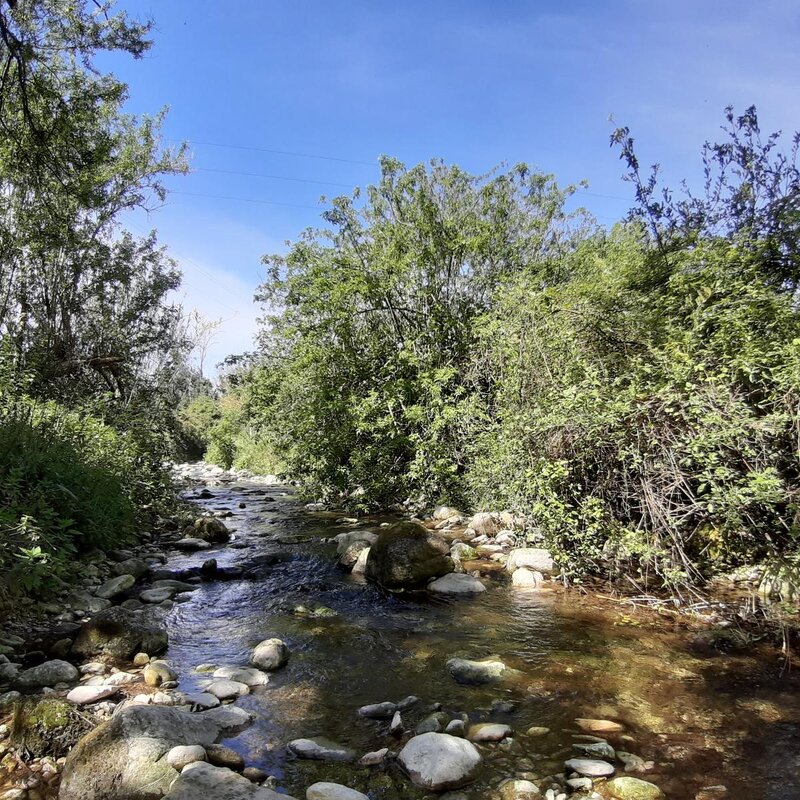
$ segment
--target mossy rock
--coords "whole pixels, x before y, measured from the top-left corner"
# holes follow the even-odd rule
[[[12,742],[16,745],[23,747],[34,757],[48,755],[57,758],[65,755],[93,725],[71,704],[61,699],[50,697],[41,697],[17,702],[14,707],[12,726]]]

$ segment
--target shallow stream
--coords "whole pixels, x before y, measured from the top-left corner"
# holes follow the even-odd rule
[[[181,690],[195,689],[205,676],[191,671],[200,663],[247,665],[252,648],[260,641],[277,635],[292,649],[288,667],[272,674],[268,686],[236,702],[257,716],[249,730],[227,742],[254,765],[277,777],[281,787],[300,798],[313,780],[333,780],[370,793],[371,798],[422,797],[399,772],[295,760],[287,756],[286,743],[295,738],[323,735],[360,753],[398,746],[386,723],[357,717],[359,706],[417,695],[421,701],[403,717],[410,728],[438,702],[447,711],[510,724],[516,733],[512,744],[484,746],[484,770],[478,781],[463,790],[469,799],[489,797],[502,778],[535,775],[544,792],[543,777],[563,771],[563,760],[572,757],[576,717],[609,718],[625,724],[625,733],[609,737],[610,744],[655,763],[648,772],[631,774],[659,785],[671,800],[694,799],[704,787],[725,786],[728,792],[699,794],[707,798],[782,800],[800,797],[800,698],[796,676],[783,674],[773,650],[723,654],[696,646],[691,634],[673,619],[640,618],[620,606],[602,603],[574,592],[520,592],[498,577],[489,581],[489,591],[470,600],[390,596],[339,571],[335,565],[335,546],[323,540],[354,526],[336,523],[337,515],[307,512],[288,488],[239,481],[210,487],[213,497],[196,501],[207,511],[231,510],[235,516],[224,521],[236,532],[235,544],[169,560],[169,567],[190,566],[214,556],[220,566],[252,566],[274,554],[285,560],[263,568],[263,579],[205,583],[169,614],[169,658],[181,676]],[[451,678],[444,664],[455,655],[477,660],[494,654],[522,674],[513,683],[489,687],[460,686]],[[296,606],[331,608],[337,616],[323,617],[295,613]],[[532,725],[551,729],[545,736],[526,735]],[[375,530],[383,519],[364,520],[359,527]]]

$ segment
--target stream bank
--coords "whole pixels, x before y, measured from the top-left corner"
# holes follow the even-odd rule
[[[473,595],[389,594],[337,568],[336,534],[379,529],[394,519],[377,517],[351,522],[325,511],[306,509],[287,488],[197,468],[187,475],[195,481],[187,495],[205,512],[218,514],[234,532],[232,540],[193,552],[165,550],[149,579],[186,581],[189,589],[147,606],[141,614],[169,634],[167,652],[147,654],[166,659],[174,675],[154,687],[144,684],[145,665],[112,659],[116,673],[101,660],[96,685],[107,685],[110,675],[136,676],[114,694],[82,706],[82,715],[111,720],[130,699],[173,709],[171,698],[207,694],[210,667],[247,667],[259,642],[275,638],[287,643],[289,662],[223,708],[239,708],[251,718],[244,731],[221,731],[223,744],[240,757],[227,757],[291,796],[304,797],[308,787],[320,782],[341,783],[374,799],[428,796],[389,757],[374,766],[300,758],[293,741],[325,737],[358,758],[384,749],[400,753],[413,732],[441,730],[461,719],[465,733],[482,724],[496,725],[497,742],[475,742],[481,765],[451,797],[524,797],[526,780],[542,795],[605,793],[608,785],[602,778],[586,791],[566,784],[565,762],[580,756],[607,755],[618,776],[647,781],[675,800],[752,797],[781,799],[800,795],[798,685],[794,675],[780,677],[780,665],[770,647],[720,653],[687,628],[685,620],[635,614],[608,603],[555,588],[517,588],[487,560],[481,579],[487,591]],[[451,660],[502,662],[509,674],[486,684],[455,680]],[[393,719],[359,715],[360,708],[379,703],[400,703],[413,696],[419,699],[401,711],[403,735],[390,730]],[[57,780],[14,789],[30,800],[52,796]],[[139,601],[147,589],[140,582],[114,597],[115,602]],[[575,721],[598,720],[608,723],[602,731]],[[26,657],[25,643],[8,647]]]

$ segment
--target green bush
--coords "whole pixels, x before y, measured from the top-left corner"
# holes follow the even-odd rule
[[[3,395],[0,400],[0,585],[11,591],[36,592],[47,588],[50,574],[68,573],[77,554],[95,548],[110,548],[132,539],[147,500],[152,500],[154,486],[162,486],[162,477],[152,472],[153,466],[141,452],[131,434],[121,434],[93,417],[66,410],[54,403]]]

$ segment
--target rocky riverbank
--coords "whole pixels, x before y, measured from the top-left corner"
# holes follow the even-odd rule
[[[678,729],[641,687],[610,690],[609,678],[623,680],[626,658],[618,653],[598,661],[597,646],[574,649],[561,667],[557,648],[572,647],[562,635],[546,634],[548,652],[529,649],[543,620],[560,625],[552,609],[565,602],[554,577],[558,569],[544,548],[522,546],[522,520],[506,513],[469,516],[441,507],[428,519],[345,518],[313,505],[304,509],[273,481],[200,465],[179,468],[178,478],[191,486],[183,495],[203,509],[188,522],[166,522],[137,549],[93,556],[75,569],[78,587],[64,593],[45,624],[19,619],[0,636],[1,796],[19,800],[129,798],[271,798],[303,795],[309,800],[445,797],[449,800],[563,798],[727,798],[722,783],[680,775],[674,744],[657,740]],[[702,660],[671,655],[648,664],[654,686],[698,679]],[[431,622],[440,630],[454,629],[448,640],[432,638]],[[628,677],[642,673],[641,659],[632,655]],[[692,701],[672,697],[673,714]],[[644,647],[640,630],[631,639]],[[694,761],[696,744],[684,756]]]

